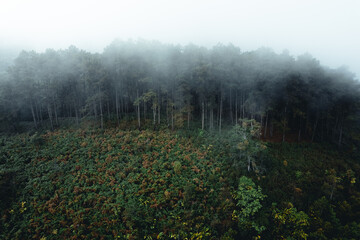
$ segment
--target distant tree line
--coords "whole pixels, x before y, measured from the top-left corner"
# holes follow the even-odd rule
[[[220,132],[224,125],[239,123],[239,119],[252,118],[260,122],[264,139],[278,135],[285,142],[289,133],[298,140],[305,138],[312,140],[328,139],[341,144],[345,135],[350,134],[355,125],[358,126],[359,94],[359,84],[354,75],[344,68],[334,70],[321,66],[318,61],[308,54],[295,58],[285,51],[281,54],[275,54],[272,50],[264,48],[249,52],[241,52],[238,47],[231,45],[217,45],[210,49],[193,45],[182,46],[142,40],[136,41],[125,41],[115,40],[100,54],[89,53],[72,46],[65,50],[47,50],[43,53],[28,51],[21,52],[0,82],[0,120],[3,126],[15,131],[21,121],[32,121],[35,128],[43,126],[45,121],[51,129],[61,125],[61,119],[67,118],[74,119],[74,123],[78,124],[85,118],[93,117],[102,129],[107,120],[119,121],[125,117],[136,119],[139,129],[147,118],[153,125],[166,124],[172,129],[189,127],[191,121],[196,120],[201,128]]]

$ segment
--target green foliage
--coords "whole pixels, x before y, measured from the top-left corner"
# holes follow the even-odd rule
[[[306,213],[302,211],[297,211],[297,209],[293,207],[292,203],[288,203],[286,207],[282,209],[279,209],[275,207],[273,208],[272,213],[273,218],[274,222],[274,226],[275,236],[277,236],[277,239],[308,239],[307,229],[309,225],[309,219]]]
[[[174,171],[176,174],[180,174],[181,172],[181,170],[182,166],[180,161],[175,161],[174,164]]]
[[[237,201],[236,205],[239,209],[233,211],[233,219],[237,220],[241,228],[248,230],[253,228],[258,234],[265,230],[265,227],[260,225],[253,220],[255,220],[255,216],[259,211],[262,207],[261,201],[266,197],[263,193],[262,195],[261,187],[256,187],[255,183],[249,178],[243,176],[239,179],[239,183],[237,191],[235,191],[234,197]]]
[[[0,136],[0,204],[1,210],[0,239],[77,239],[94,239],[102,237],[111,239],[260,239],[359,239],[359,228],[360,191],[359,180],[360,166],[348,152],[338,150],[329,146],[311,143],[294,144],[284,143],[269,143],[265,144],[258,139],[259,131],[256,122],[242,120],[244,125],[222,131],[222,135],[215,135],[204,130],[161,131],[141,130],[130,130],[111,128],[102,130],[92,129],[66,129],[43,133],[20,134],[12,136]],[[248,158],[257,163],[248,173],[246,166]],[[242,149],[237,148],[242,142]]]
[[[17,190],[13,195],[1,195],[2,204],[1,239],[21,239],[46,237],[47,239],[76,238],[118,238],[122,239],[157,238],[168,239],[172,237],[184,239],[219,238],[231,221],[231,211],[223,212],[231,204],[230,193],[223,180],[222,164],[209,156],[206,148],[194,145],[190,140],[165,131],[124,131],[113,129],[104,131],[64,130],[39,135],[44,141],[41,146],[25,135],[10,137],[1,149],[3,155],[9,157],[1,167],[2,171],[0,184]]]

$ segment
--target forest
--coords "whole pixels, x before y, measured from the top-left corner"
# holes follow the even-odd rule
[[[360,85],[356,76],[344,67],[333,69],[322,65],[308,53],[295,57],[285,50],[280,55],[267,47],[243,53],[238,46],[218,44],[210,49],[192,44],[184,46],[143,40],[131,41],[115,40],[100,53],[91,53],[72,46],[64,50],[22,51],[13,62],[0,62],[0,238],[5,239],[343,239],[360,239],[360,227]]]

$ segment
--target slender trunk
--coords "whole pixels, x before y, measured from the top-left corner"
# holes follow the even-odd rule
[[[115,103],[116,113],[117,125],[119,125],[119,106],[118,91],[116,86],[115,91]]]
[[[190,120],[190,110],[188,110],[187,117],[187,127],[189,130]]]
[[[48,111],[48,114],[50,122],[51,130],[53,130],[54,129],[53,124],[53,120],[51,108],[50,104],[49,103],[47,107]]]
[[[211,108],[210,111],[210,126],[209,126],[212,131],[214,127],[214,117],[213,108]]]
[[[343,126],[342,122],[344,121],[341,121],[340,124],[340,130],[338,142],[338,146],[340,147],[341,146],[343,131]]]
[[[222,122],[222,97],[223,97],[221,92],[220,99],[220,105],[219,120],[219,134],[221,134]]]
[[[236,90],[235,105],[235,125],[239,124],[238,123],[238,118],[237,120],[238,116],[238,111],[237,113],[238,109],[238,103],[237,92]]]
[[[337,130],[339,116],[337,115],[335,123],[333,130],[332,136],[333,142],[335,140],[336,128]]]
[[[309,125],[310,119],[309,121],[310,115],[308,111],[307,112],[306,117],[305,130],[305,134],[308,133],[306,134],[310,135],[310,129]]]
[[[42,122],[42,116],[40,112],[40,108],[39,108],[37,103],[35,100],[35,109],[38,121],[38,122]]]
[[[158,109],[158,125],[160,125],[161,119],[161,115],[160,112],[161,114],[160,109],[161,105],[160,104],[160,98],[159,96]]]
[[[110,119],[110,101],[107,101],[107,107],[108,119]]]
[[[283,133],[282,142],[285,142],[285,137],[286,129],[287,125],[286,127],[287,123],[286,116],[287,110],[287,106],[285,106],[284,113],[285,117],[284,115],[283,124]]]
[[[97,120],[97,112],[96,101],[93,101],[93,108],[95,119],[96,122]]]
[[[202,101],[202,114],[201,118],[202,120],[201,119],[202,123],[202,130],[204,130],[204,125],[205,115],[204,117],[205,113],[205,110],[204,101]]]
[[[314,126],[311,142],[315,141],[314,140],[316,131],[318,123],[318,122],[319,117],[317,113],[315,124],[314,122]]]
[[[102,103],[102,99],[100,95],[99,105],[100,109],[100,115],[101,125],[101,129],[103,129],[103,114]],[[100,94],[100,90],[99,88],[99,92]]]
[[[33,118],[34,125],[37,130],[37,122],[35,113],[34,108],[32,101],[30,101],[30,106]]]
[[[330,200],[332,200],[334,191],[336,187],[336,180],[334,180],[334,181],[331,192],[330,196]]]
[[[330,135],[330,123],[329,125],[330,121],[330,119],[328,116],[326,119],[326,136],[329,137]]]
[[[264,133],[264,138],[265,140],[267,136],[267,132],[268,120],[268,111],[266,114],[265,126]]]
[[[167,100],[166,107],[167,105],[166,110],[166,121],[169,127],[169,121],[170,123],[169,118],[170,120],[169,115],[169,108],[168,104],[170,104],[168,102],[169,100],[167,96]]]
[[[231,124],[233,124],[233,113],[232,110],[233,112],[232,105],[232,92],[230,87],[229,101],[230,115]]]
[[[42,105],[40,103],[39,109],[39,113],[41,121],[42,123],[43,121],[42,109]]]
[[[124,98],[120,96],[120,113],[123,114],[125,113],[125,102]]]
[[[54,107],[55,121],[56,126],[59,126],[58,117],[57,109],[56,104]]]
[[[147,108],[146,107],[147,104],[146,103],[144,99],[143,106],[143,111],[144,117],[142,118],[146,119]]]
[[[55,122],[56,126],[59,126],[58,121],[57,106],[55,99],[55,98],[53,95],[54,108]]]
[[[156,123],[156,106],[157,105],[153,104],[153,123],[154,127]]]
[[[69,104],[69,107],[68,116],[70,119],[72,115],[71,112],[71,106],[73,105]]]
[[[171,127],[173,131],[174,129],[174,107],[172,107],[171,114]]]
[[[204,129],[206,127],[205,124],[208,120],[208,103],[205,103],[205,107],[204,122]]]
[[[260,133],[262,132],[263,128],[263,119],[264,117],[262,113],[260,116],[261,120],[260,121]],[[261,138],[261,133],[259,136],[259,138]]]
[[[76,124],[79,125],[79,113],[78,109],[76,105],[76,103],[74,103],[75,113],[76,120]]]
[[[299,123],[300,121],[299,125],[298,136],[298,142],[302,141],[301,140],[301,124],[302,122],[300,117]]]
[[[245,118],[245,98],[242,94],[242,118]]]
[[[140,101],[137,105],[137,110],[138,124],[138,125],[139,130],[141,126],[140,111]],[[139,98],[139,94],[137,89],[137,98]]]

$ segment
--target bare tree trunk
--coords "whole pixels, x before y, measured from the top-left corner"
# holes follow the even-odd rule
[[[55,102],[54,110],[55,118],[55,122],[56,126],[59,126],[58,115],[57,110],[57,106]]]
[[[213,108],[211,108],[210,113],[210,129],[213,130],[214,126],[214,115],[213,110],[214,112]]]
[[[169,123],[170,121],[169,118],[170,120],[169,113],[169,103],[168,102],[169,100],[167,95],[167,99],[166,112],[166,121],[169,127]]]
[[[118,94],[118,90],[116,86],[115,91],[115,103],[116,111],[117,125],[119,125],[119,103]]]
[[[267,136],[267,132],[268,120],[268,111],[266,114],[265,126],[264,133],[264,138],[265,140]]]
[[[242,118],[245,118],[245,98],[246,97],[242,96]]]
[[[335,140],[336,128],[337,130],[339,116],[337,115],[334,127],[333,129],[332,138],[333,142]]]
[[[76,105],[76,103],[74,103],[75,113],[76,120],[76,124],[79,125],[79,113],[78,109]]]
[[[343,131],[343,126],[342,122],[344,121],[341,121],[340,124],[340,130],[338,142],[338,146],[340,147],[341,146]]]
[[[260,132],[262,132],[263,128],[263,119],[264,117],[262,113],[260,116],[261,120],[260,118]],[[261,133],[260,136],[258,137],[261,137]]]
[[[102,102],[102,98],[100,94],[99,101],[100,113],[101,125],[101,129],[103,129],[103,115]],[[100,87],[99,89],[99,95],[100,93]]]
[[[125,113],[125,102],[124,98],[120,96],[120,113],[123,114]]]
[[[160,97],[159,95],[158,109],[158,124],[160,125],[161,119],[161,115],[160,112],[161,114],[160,107],[161,107],[160,102]]]
[[[208,120],[208,103],[203,103],[205,104],[205,108],[204,121],[204,129],[206,127],[205,124]]]
[[[220,105],[219,120],[219,134],[221,134],[222,122],[222,99],[223,97],[221,92],[220,97]]]
[[[71,104],[69,104],[68,115],[68,116],[70,119],[72,115],[71,112]]]
[[[141,125],[140,112],[140,101],[137,105],[137,109],[138,123],[138,127],[140,130]],[[137,98],[139,98],[139,94],[137,89]]]
[[[53,96],[54,109],[55,121],[56,126],[59,126],[58,120],[57,107],[57,106],[54,95]]]
[[[97,112],[96,101],[93,101],[93,107],[94,111],[95,121],[97,121]]]
[[[302,122],[300,117],[299,123],[300,121],[299,125],[298,138],[298,142],[302,141],[301,140],[301,124]]]
[[[146,105],[147,105],[144,99],[143,105],[143,109],[144,119],[146,119],[147,109]]]
[[[233,113],[232,110],[233,112],[232,105],[232,92],[230,87],[229,101],[230,115],[231,124],[233,124]]]
[[[237,92],[236,90],[235,105],[235,125],[239,124],[238,123],[238,103]]]
[[[108,119],[110,119],[110,101],[107,101],[107,107]]]
[[[47,105],[49,120],[50,120],[51,130],[53,130],[54,129],[53,124],[53,118],[50,104],[48,104],[48,107]]]
[[[202,101],[202,115],[201,120],[202,118],[202,130],[204,130],[204,125],[205,115],[204,117],[205,113],[205,110],[204,101]]]
[[[286,128],[285,123],[283,123],[283,131],[282,138],[282,142],[285,142],[285,126]]]
[[[334,181],[331,192],[330,196],[330,200],[332,200],[334,191],[336,187],[336,180],[334,180]]]
[[[154,103],[153,108],[153,123],[154,127],[156,123],[156,109],[157,111],[156,106]]]
[[[310,136],[310,131],[308,130],[310,130],[309,126],[310,122],[309,124],[310,119],[309,121],[310,116],[308,112],[307,112],[306,116],[305,131],[305,135],[307,132]]]
[[[174,130],[174,107],[172,107],[171,114],[171,122],[172,130]]]
[[[286,124],[287,126],[286,116],[287,110],[287,106],[285,106],[284,113],[283,128],[283,133],[282,142],[285,142],[286,126],[287,128]]]
[[[187,117],[187,127],[189,130],[190,120],[190,110],[188,110]]]
[[[35,128],[37,129],[37,122],[35,113],[32,101],[30,99],[30,106],[33,118]]]
[[[319,117],[317,113],[315,124],[314,122],[314,126],[311,142],[315,141],[314,140],[316,131],[318,123],[318,122]]]
[[[36,101],[35,102],[35,108],[38,121],[38,122],[42,122],[43,121],[41,111],[41,109],[38,105]]]

